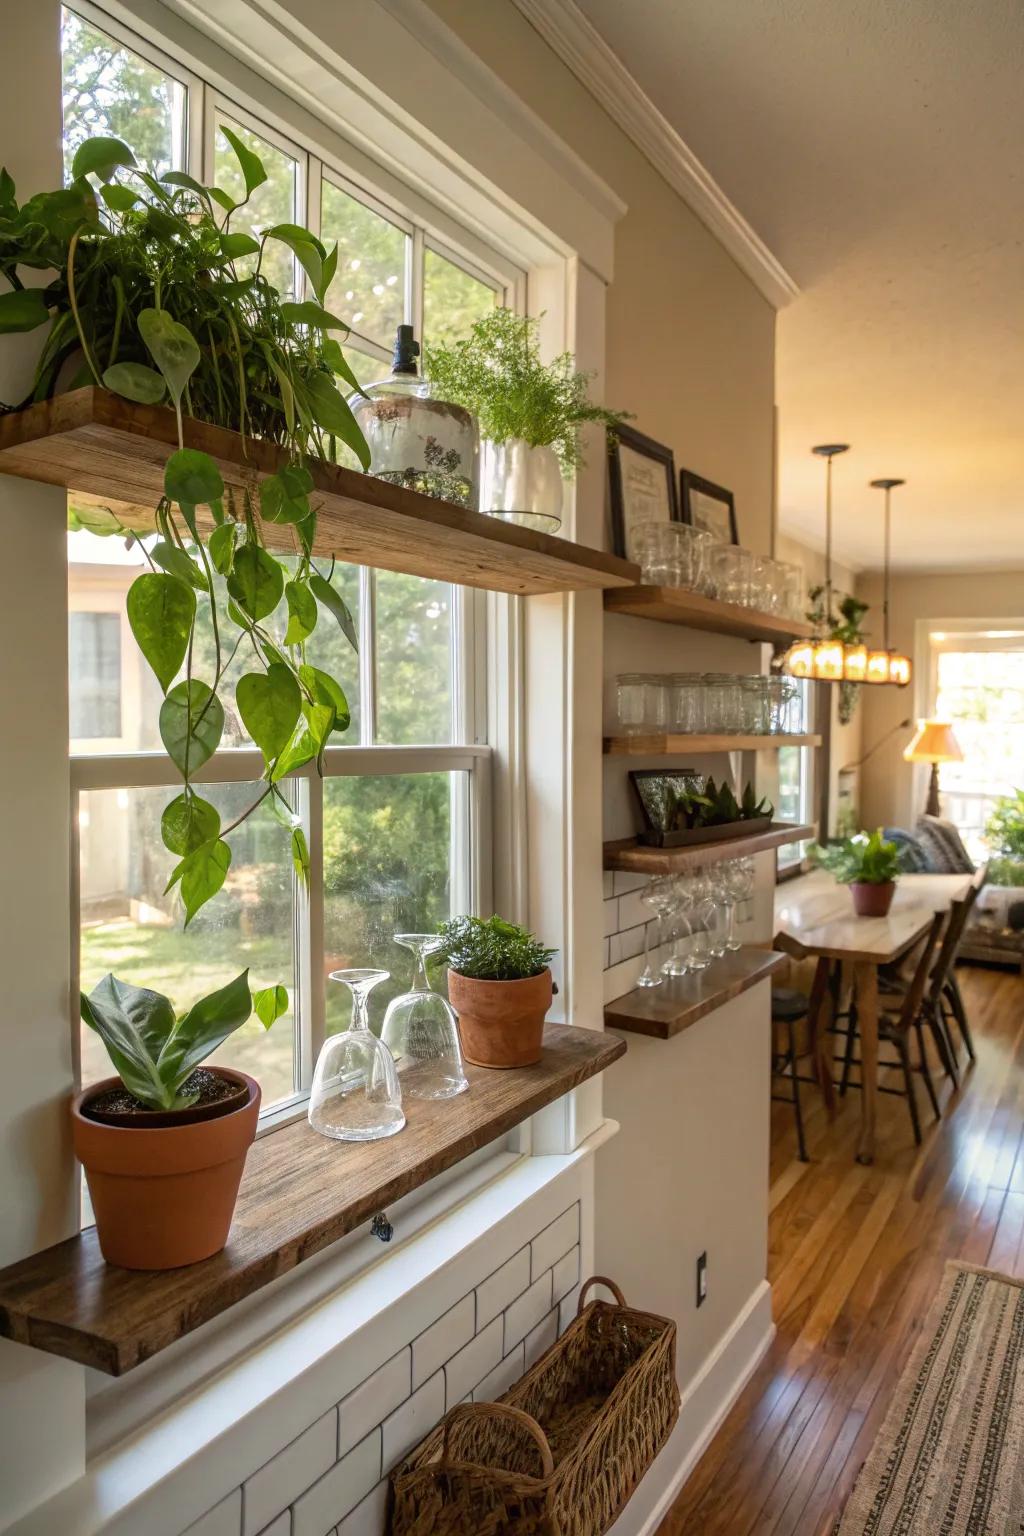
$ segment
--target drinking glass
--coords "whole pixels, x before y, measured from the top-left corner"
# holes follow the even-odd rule
[[[633,535],[633,556],[641,566],[643,583],[656,586],[679,586],[683,575],[684,557],[680,532],[683,525],[671,522],[649,522],[637,529]]]
[[[709,937],[708,942],[709,953],[713,959],[724,957],[727,951],[728,896],[722,866],[715,866],[708,871],[707,880],[709,903],[711,908],[708,932]]]
[[[726,862],[723,871],[727,889],[731,898],[726,944],[727,950],[736,951],[742,947],[736,928],[736,907],[740,902],[748,899],[752,891],[754,875],[754,864],[752,859],[745,858]]]
[[[651,880],[641,893],[641,902],[655,914],[655,953],[663,947],[665,933],[665,918],[675,902],[671,879],[657,878]],[[645,923],[644,943],[645,969],[638,981],[638,986],[651,987],[660,985],[662,978],[659,970],[652,965],[648,933],[649,924]]]
[[[704,728],[703,697],[703,681],[700,673],[679,673],[668,676],[668,730],[684,734],[700,734]]]
[[[401,1091],[394,1060],[389,1049],[369,1031],[368,997],[372,988],[389,978],[389,971],[369,969],[349,969],[330,972],[330,979],[348,987],[352,998],[352,1015],[349,1030],[329,1036],[319,1052],[307,1115],[311,1126],[325,1136],[346,1141],[368,1141],[388,1137],[400,1131],[405,1125]]]
[[[673,977],[685,975],[690,968],[688,951],[692,937],[692,927],[688,915],[691,905],[691,884],[689,878],[683,875],[678,875],[672,879],[672,946],[669,955],[661,965],[663,975]]]
[[[456,1018],[448,1003],[431,987],[426,966],[426,956],[440,944],[437,934],[394,934],[394,941],[413,952],[414,972],[411,990],[392,1000],[386,1011],[380,1039],[395,1059],[402,1093],[414,1098],[439,1099],[452,1097],[469,1088],[464,1072]]]
[[[709,552],[713,541],[709,533],[689,525],[674,525],[678,530],[676,537],[678,572],[678,584],[688,589],[698,591],[702,590],[709,558]]]

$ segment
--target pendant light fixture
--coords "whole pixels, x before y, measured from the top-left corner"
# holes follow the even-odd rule
[[[870,482],[870,487],[885,490],[884,551],[883,608],[883,649],[868,652],[864,681],[871,684],[890,684],[905,688],[911,680],[912,666],[909,657],[891,648],[889,623],[890,609],[891,491],[906,482],[897,478],[880,478]]]
[[[867,650],[863,645],[849,645],[826,635],[795,643],[787,652],[783,660],[783,670],[793,677],[827,682],[860,681],[866,676]],[[832,621],[832,466],[834,457],[849,450],[849,444],[822,444],[812,448],[813,454],[826,458],[826,536],[824,586],[824,611],[826,624]]]

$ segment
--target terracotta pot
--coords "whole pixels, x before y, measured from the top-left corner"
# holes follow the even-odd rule
[[[449,999],[457,1015],[464,1059],[474,1065],[501,1069],[533,1065],[541,1060],[544,1020],[552,1002],[552,978],[549,968],[538,975],[514,981],[479,980],[448,971]]]
[[[247,1075],[224,1068],[211,1068],[217,1075],[248,1087],[248,1097],[242,1106],[211,1119],[173,1126],[125,1128],[101,1124],[82,1114],[82,1107],[95,1095],[119,1085],[116,1077],[89,1086],[71,1104],[74,1151],[85,1168],[102,1254],[109,1263],[137,1270],[162,1270],[195,1263],[221,1250],[226,1243],[248,1148],[255,1137],[261,1095],[258,1083]]]
[[[887,915],[892,903],[896,887],[895,880],[884,883],[853,882],[850,886],[855,911],[859,916],[872,917],[883,917]]]

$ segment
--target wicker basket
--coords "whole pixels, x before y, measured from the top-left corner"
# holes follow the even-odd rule
[[[390,1536],[598,1536],[609,1529],[668,1437],[678,1416],[680,1400],[675,1371],[676,1326],[672,1321],[628,1308],[617,1285],[598,1276],[583,1285],[576,1317],[563,1335],[497,1403],[464,1404],[454,1409],[392,1472]],[[586,1305],[587,1292],[599,1283],[615,1294],[616,1306],[598,1300]]]

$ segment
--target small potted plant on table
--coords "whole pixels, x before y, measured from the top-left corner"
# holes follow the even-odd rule
[[[440,928],[441,942],[430,958],[431,966],[448,965],[448,995],[457,1015],[464,1060],[482,1067],[507,1068],[536,1064],[541,1059],[544,1021],[551,1004],[553,988],[549,963],[556,951],[545,947],[525,930],[494,915],[486,920],[473,917],[456,917]]]
[[[74,1150],[85,1169],[102,1252],[108,1262],[132,1269],[159,1270],[191,1264],[218,1252],[226,1242],[247,1152],[255,1136],[261,1095],[258,1083],[246,1074],[223,1067],[202,1067],[204,1060],[255,1011],[266,1028],[288,1007],[286,989],[276,986],[251,995],[246,971],[178,1016],[167,997],[108,976],[81,1003],[82,1019],[99,1034],[118,1073],[79,1092],[71,1106]]]
[[[899,852],[896,844],[885,840],[880,828],[869,835],[863,832],[831,845],[813,845],[809,852],[810,858],[834,875],[837,882],[849,885],[856,913],[861,916],[880,917],[887,915],[891,906],[900,869]]]

